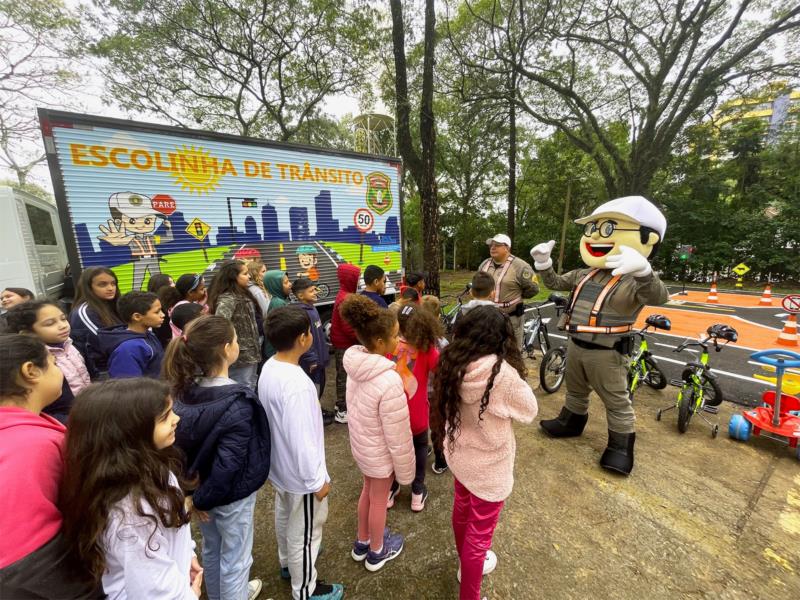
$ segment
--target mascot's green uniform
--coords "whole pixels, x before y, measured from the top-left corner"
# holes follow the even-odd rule
[[[538,244],[531,251],[535,267],[547,287],[553,290],[571,291],[568,308],[558,326],[569,333],[566,375],[566,402],[557,418],[539,422],[545,432],[554,437],[572,437],[581,435],[588,419],[589,393],[593,388],[605,404],[608,426],[608,445],[601,459],[602,467],[628,475],[633,468],[635,435],[633,407],[627,393],[627,368],[632,342],[630,331],[644,305],[660,305],[668,301],[668,290],[652,270],[649,260],[664,237],[666,230],[666,217],[651,203],[640,195],[612,200],[596,208],[591,215],[574,221],[585,226],[580,247],[581,258],[588,268],[577,269],[560,276],[554,272],[550,256],[555,241]]]

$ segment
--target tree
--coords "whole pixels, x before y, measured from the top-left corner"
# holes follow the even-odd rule
[[[21,2],[10,0],[0,0],[0,165],[13,172],[20,185],[24,186],[32,169],[45,159],[35,109],[37,104],[56,104],[61,98],[60,92],[73,90],[79,80],[75,67],[76,50],[72,42],[78,32],[78,21],[60,0],[28,0]]]
[[[773,61],[772,45],[776,38],[796,36],[800,28],[800,5],[791,0],[762,3],[752,0],[692,0],[654,0],[644,3],[637,0],[561,0],[534,4],[523,0],[481,0],[462,4],[474,21],[475,41],[480,50],[466,60],[500,75],[512,68],[520,77],[522,89],[516,97],[519,107],[545,125],[561,130],[575,146],[595,160],[610,197],[636,193],[648,195],[655,172],[667,162],[675,140],[684,127],[713,109],[719,96],[736,87],[740,89],[777,75],[795,76],[799,65],[795,47],[790,45],[786,60]],[[606,133],[607,124],[614,121],[626,123],[629,133],[629,142],[620,148]]]
[[[424,248],[423,267],[426,273],[426,284],[435,294],[439,294],[439,269],[440,259],[439,236],[439,213],[435,164],[436,135],[433,108],[434,78],[435,19],[434,0],[425,0],[425,14],[422,86],[419,123],[419,133],[421,152],[417,152],[411,133],[410,120],[411,107],[409,98],[405,44],[405,27],[401,0],[390,0],[392,19],[392,33],[395,73],[397,148],[419,191],[421,202],[421,215]]]
[[[367,60],[376,43],[375,11],[359,2],[343,3],[336,0],[286,0],[279,2],[240,0],[97,0],[105,12],[96,24],[102,34],[92,51],[106,61],[103,71],[110,94],[128,110],[154,113],[179,126],[199,126],[251,136],[276,138],[284,142],[294,139],[309,122],[322,117],[322,104],[326,97],[351,90],[361,84],[368,73]]]

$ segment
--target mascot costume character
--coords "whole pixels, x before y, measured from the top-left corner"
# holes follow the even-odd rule
[[[631,329],[644,305],[662,305],[668,300],[668,291],[652,269],[648,259],[654,255],[666,232],[666,219],[656,206],[641,196],[630,196],[609,201],[596,208],[591,215],[575,220],[584,227],[579,253],[587,267],[556,275],[550,257],[555,241],[537,244],[531,251],[535,269],[540,273],[546,286],[552,290],[571,291],[568,307],[558,325],[569,334],[566,374],[566,402],[557,418],[540,422],[540,426],[552,437],[576,437],[581,435],[588,420],[589,392],[594,389],[605,405],[608,425],[608,443],[600,462],[604,468],[628,475],[633,468],[635,435],[633,406],[627,392],[627,367],[632,344]]]

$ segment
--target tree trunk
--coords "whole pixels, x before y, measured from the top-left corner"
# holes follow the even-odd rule
[[[509,86],[509,138],[508,161],[508,184],[507,217],[507,235],[511,238],[513,247],[515,240],[516,194],[516,175],[517,153],[516,110],[515,94],[517,73],[513,72],[510,79]]]
[[[420,106],[420,132],[421,152],[419,156],[414,147],[409,124],[410,103],[408,96],[406,59],[404,43],[404,28],[401,0],[390,0],[392,16],[392,34],[395,64],[397,147],[420,192],[423,247],[423,269],[426,274],[426,287],[439,296],[439,274],[441,258],[439,235],[439,221],[437,187],[435,177],[435,126],[433,108],[433,77],[435,34],[435,21],[434,0],[426,0],[422,94]]]

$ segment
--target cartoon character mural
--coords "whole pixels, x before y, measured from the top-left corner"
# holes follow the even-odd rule
[[[300,245],[296,250],[296,254],[301,270],[297,272],[297,277],[306,277],[315,282],[319,280],[320,276],[317,267],[318,260],[317,255],[317,248],[309,244]]]
[[[156,245],[172,241],[173,235],[169,218],[154,208],[152,198],[143,194],[127,191],[110,194],[108,204],[111,216],[106,225],[99,225],[102,234],[97,238],[115,246],[129,246],[133,268],[133,290],[141,289],[145,276],[149,272],[150,276],[161,273]],[[163,219],[167,234],[160,238],[153,234],[158,226],[158,219]]]
[[[593,388],[605,405],[608,425],[608,444],[600,460],[602,467],[628,475],[633,468],[635,435],[634,426],[635,415],[627,390],[627,367],[632,344],[631,329],[644,305],[660,305],[668,301],[668,290],[653,271],[648,259],[654,255],[666,232],[666,219],[657,207],[641,196],[630,196],[609,201],[596,208],[591,215],[575,220],[585,228],[580,244],[580,255],[588,268],[580,268],[561,275],[555,274],[550,257],[555,241],[537,244],[531,251],[535,267],[549,289],[571,291],[570,302],[558,326],[569,334],[566,374],[566,399],[558,418],[540,421],[541,428],[552,437],[576,437],[581,435],[588,420],[589,393]]]

